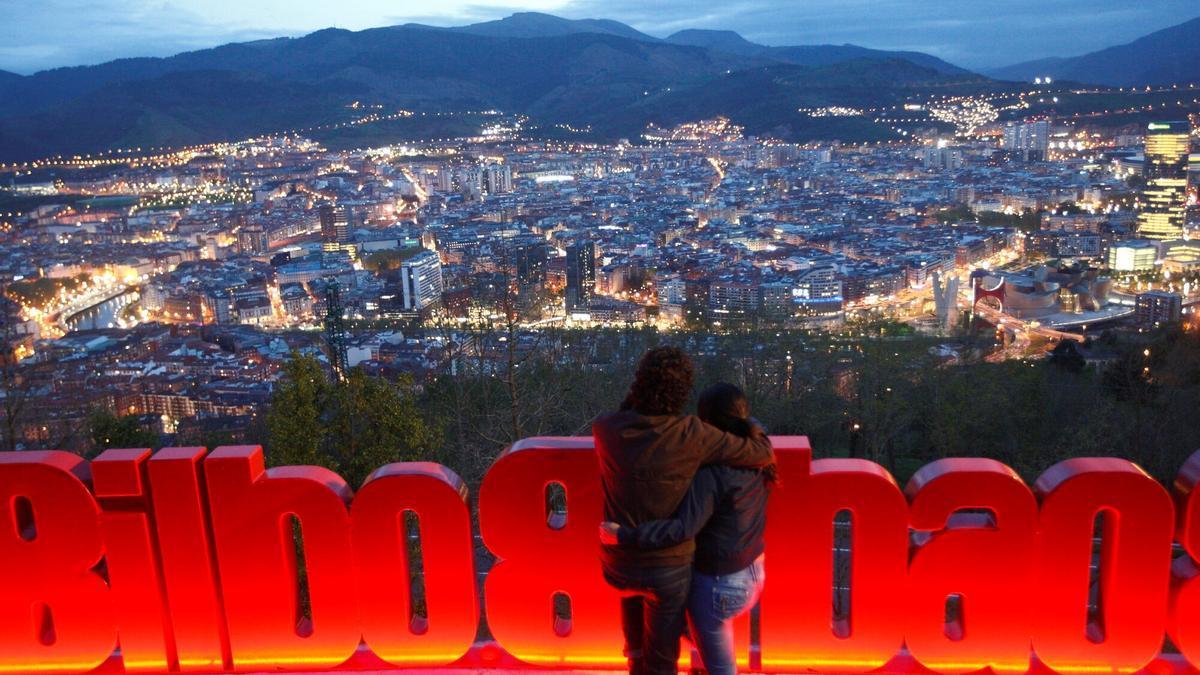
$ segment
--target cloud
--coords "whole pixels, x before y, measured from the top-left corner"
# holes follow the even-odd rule
[[[608,16],[625,20],[638,29],[661,37],[682,28],[733,29],[752,40],[775,45],[854,43],[872,48],[922,50],[971,67],[995,66],[1051,55],[1074,55],[1125,42],[1192,18],[1198,11],[1194,0],[1144,0],[1138,3],[1116,0],[743,0],[724,2],[717,0],[572,0],[561,12],[569,17]]]

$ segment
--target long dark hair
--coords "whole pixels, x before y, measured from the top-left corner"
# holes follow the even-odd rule
[[[700,393],[697,404],[697,412],[701,420],[724,431],[741,436],[748,436],[752,433],[748,400],[740,388],[730,383],[721,382],[707,387]]]
[[[745,437],[763,432],[751,418],[748,400],[740,387],[730,383],[720,382],[706,388],[698,395],[697,412],[701,420],[724,431]],[[774,463],[762,469],[764,479],[769,486],[775,486],[779,483],[777,467]]]

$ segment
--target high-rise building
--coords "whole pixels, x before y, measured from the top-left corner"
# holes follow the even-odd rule
[[[244,254],[252,255],[266,253],[268,250],[268,236],[261,225],[255,224],[243,226],[238,232],[238,246],[240,251]]]
[[[511,192],[513,188],[512,183],[512,172],[510,166],[501,164],[491,164],[485,168],[483,174],[486,190],[491,195],[502,194]]]
[[[1135,300],[1136,318],[1139,324],[1146,327],[1155,327],[1161,324],[1176,322],[1180,321],[1182,313],[1182,297],[1178,294],[1155,290],[1141,293],[1137,295]]]
[[[760,293],[758,284],[751,281],[731,277],[715,280],[709,285],[708,318],[710,322],[726,325],[731,322],[737,323],[751,319],[760,307]]]
[[[596,243],[587,240],[567,247],[565,303],[567,312],[578,311],[586,311],[593,297],[596,277],[595,263],[596,253]]]
[[[437,253],[422,249],[401,263],[401,285],[403,308],[408,311],[419,311],[440,300],[444,287],[440,259]]]
[[[1049,146],[1050,124],[1046,119],[1026,122],[1015,122],[1007,124],[1004,129],[1003,146],[1005,150],[1019,155],[1026,161],[1046,159]]]
[[[318,212],[324,251],[336,251],[340,249],[342,244],[349,240],[349,220],[346,208],[338,208],[329,203],[323,203],[318,208]]]
[[[460,171],[456,172],[455,178],[459,191],[468,198],[473,199],[478,199],[484,190],[484,174],[481,168],[477,167],[470,167],[458,170]]]
[[[516,279],[519,287],[526,287],[542,283],[546,280],[547,263],[548,253],[546,245],[542,244],[526,244],[515,249],[513,253],[513,265]]]
[[[1137,230],[1140,237],[1163,240],[1182,238],[1183,233],[1187,194],[1190,123],[1186,121],[1150,122],[1146,128],[1143,175],[1146,181],[1142,194],[1142,210],[1138,215]]]
[[[922,157],[923,168],[933,170],[955,170],[963,167],[963,153],[960,148],[950,147],[930,147],[923,150]]]

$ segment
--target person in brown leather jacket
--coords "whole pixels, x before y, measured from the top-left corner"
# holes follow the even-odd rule
[[[763,468],[775,461],[769,440],[758,427],[745,437],[723,432],[691,415],[682,415],[693,385],[693,367],[688,355],[676,347],[662,346],[651,349],[642,357],[628,394],[619,411],[598,417],[592,425],[604,496],[605,519],[629,527],[670,517],[680,505],[699,467],[708,464]],[[631,674],[675,674],[691,577],[694,539],[667,548],[647,550],[621,544],[601,546],[601,561],[606,581],[624,594],[621,607],[626,650]]]

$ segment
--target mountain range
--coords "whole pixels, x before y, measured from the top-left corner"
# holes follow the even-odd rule
[[[1187,22],[1146,35],[1132,42],[1074,57],[1032,60],[990,71],[989,75],[1003,79],[1028,81],[1040,76],[1050,76],[1056,79],[1119,87],[1200,82],[1200,16]]]
[[[796,125],[796,107],[836,104],[871,105],[900,102],[917,87],[991,86],[987,79],[928,57],[909,60],[902,54],[846,47],[809,47],[775,55],[774,48],[726,50],[692,44],[695,35],[660,41],[614,21],[570,21],[543,14],[518,14],[503,20],[447,29],[412,24],[359,31],[327,29],[298,38],[282,38],[234,44],[162,58],[123,59],[99,65],[50,70],[0,83],[0,161],[89,152],[115,147],[186,144],[236,138],[348,119],[347,105],[355,101],[418,110],[474,110],[490,108],[529,115],[540,122],[593,127],[595,137],[635,136],[650,122],[667,124],[710,113],[729,114],[756,132],[781,127],[792,138],[819,137],[846,125],[814,120],[808,129]],[[882,133],[877,129],[857,129],[850,136]]]
[[[593,139],[637,135],[648,123],[667,124],[723,113],[754,132],[796,140],[889,138],[891,132],[865,118],[812,118],[797,114],[796,108],[834,105],[868,107],[925,99],[931,91],[950,95],[1009,90],[1017,87],[967,71],[928,54],[870,49],[853,45],[769,46],[756,44],[731,31],[685,30],[661,39],[610,20],[571,20],[540,13],[519,13],[500,20],[450,28],[412,24],[356,31],[326,29],[298,38],[280,38],[233,44],[161,58],[130,58],[97,65],[52,69],[24,77],[0,71],[0,162],[134,146],[179,145],[237,138],[353,119],[352,102],[425,111],[497,109],[528,115],[538,123],[590,127]]]

